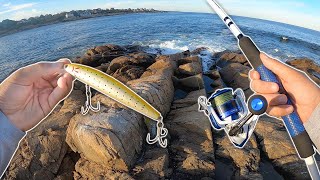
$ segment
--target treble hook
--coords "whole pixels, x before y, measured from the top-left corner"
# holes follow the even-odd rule
[[[168,131],[165,127],[164,129],[164,124],[162,121],[162,120],[157,122],[157,133],[155,138],[153,139],[151,139],[151,135],[152,134],[148,133],[146,139],[147,143],[151,145],[152,144],[154,144],[158,142],[159,144],[162,148],[166,148],[167,146],[167,139],[163,139],[168,135]]]
[[[83,106],[81,107],[81,111],[82,115],[84,115],[88,114],[88,113],[91,109],[93,112],[97,112],[100,111],[100,104],[99,100],[97,103],[97,107],[93,107],[92,105],[92,101],[91,96],[92,95],[90,86],[86,84],[86,99],[85,106]]]

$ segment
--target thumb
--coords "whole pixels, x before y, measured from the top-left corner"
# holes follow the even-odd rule
[[[50,106],[51,107],[55,107],[56,103],[57,104],[69,94],[72,89],[73,85],[73,79],[71,75],[67,73],[66,72],[63,76],[58,79],[57,83],[57,87],[55,87],[51,94],[50,94],[48,98],[48,102]]]
[[[296,73],[297,75],[300,73],[288,65],[280,61],[270,57],[264,53],[262,53],[261,52],[260,57],[264,66],[270,70],[275,74],[281,78],[286,78],[294,77]]]

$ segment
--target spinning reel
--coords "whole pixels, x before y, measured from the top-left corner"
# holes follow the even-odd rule
[[[237,89],[234,93],[232,88],[226,88],[224,89],[219,89],[209,97],[209,99],[203,96],[199,97],[198,101],[199,107],[199,111],[204,113],[209,119],[212,126],[215,130],[225,130],[230,140],[236,147],[241,148],[246,144],[253,132],[256,124],[260,115],[264,114],[266,110],[268,105],[266,100],[263,96],[259,95],[254,95],[249,99],[246,105],[245,98],[246,100],[244,93],[242,89]]]

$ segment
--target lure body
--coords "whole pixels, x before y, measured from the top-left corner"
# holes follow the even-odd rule
[[[69,73],[83,83],[84,83],[98,91],[118,102],[156,121],[160,120],[162,117],[160,113],[152,106],[145,100],[132,90],[118,80],[111,76],[91,67],[79,64],[68,64],[65,68],[68,73]]]

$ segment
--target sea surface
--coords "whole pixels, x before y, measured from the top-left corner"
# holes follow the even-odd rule
[[[191,50],[201,47],[208,47],[211,53],[227,50],[238,50],[237,42],[231,33],[222,22],[216,14],[196,13],[168,12],[170,13],[157,13],[151,14],[145,13],[110,16],[81,20],[45,26],[17,33],[0,38],[0,81],[6,77],[14,70],[20,67],[36,62],[45,60],[52,61],[64,57],[73,58],[77,56],[81,56],[88,48],[109,43],[124,45],[140,45],[148,47],[147,51],[154,52],[160,50],[165,54],[175,53],[184,50]],[[234,20],[245,34],[251,36],[261,50],[283,61],[297,57],[307,57],[314,60],[319,64],[320,62],[320,32],[299,27],[270,21],[241,17],[233,16]],[[287,37],[289,40],[285,42],[280,41],[282,37]],[[212,60],[206,59],[205,63],[208,67]]]

